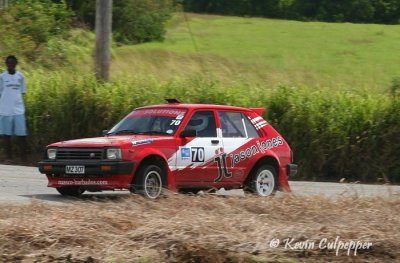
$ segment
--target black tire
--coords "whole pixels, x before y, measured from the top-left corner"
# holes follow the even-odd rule
[[[180,193],[185,194],[192,194],[196,195],[199,191],[203,190],[207,190],[203,188],[181,188],[177,191]]]
[[[165,174],[162,169],[158,166],[153,164],[149,165],[146,164],[139,168],[139,170],[135,176],[134,191],[140,194],[149,199],[157,199],[162,193],[164,182]]]
[[[278,187],[277,173],[275,168],[273,166],[264,164],[258,167],[253,174],[251,174],[249,179],[246,183],[247,188],[252,192],[262,197],[271,196],[277,191]]]
[[[68,186],[64,187],[58,187],[56,188],[59,193],[64,196],[69,196],[78,197],[82,195],[85,191],[86,190],[81,187],[77,186]]]

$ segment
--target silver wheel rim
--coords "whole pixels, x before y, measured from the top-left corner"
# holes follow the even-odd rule
[[[156,171],[151,171],[146,175],[144,183],[144,189],[145,193],[149,198],[154,199],[158,197],[161,193],[162,189],[162,183],[160,174]]]
[[[275,178],[272,172],[268,170],[262,170],[258,175],[256,181],[256,186],[257,194],[261,196],[268,196],[272,194],[275,186]]]

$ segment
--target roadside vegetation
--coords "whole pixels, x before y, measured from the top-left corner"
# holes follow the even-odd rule
[[[295,154],[295,161],[300,164],[299,179],[337,181],[345,176],[349,181],[378,182],[400,182],[400,169],[398,165],[400,129],[400,101],[395,95],[385,94],[360,94],[348,92],[316,90],[308,88],[295,88],[279,87],[267,89],[242,83],[225,85],[217,81],[205,79],[206,75],[201,75],[186,79],[175,79],[163,82],[153,77],[122,77],[105,84],[99,84],[93,75],[55,72],[51,73],[37,72],[27,76],[29,80],[30,93],[26,101],[32,149],[42,149],[46,143],[67,139],[101,135],[101,131],[110,127],[134,108],[139,106],[163,103],[164,97],[175,97],[187,103],[208,103],[229,104],[248,107],[267,107],[265,118],[283,134],[292,147]]]
[[[50,0],[37,1],[35,0],[19,0],[10,2],[10,4],[7,8],[0,9],[0,33],[2,36],[0,39],[0,53],[1,59],[10,54],[16,54],[27,66],[27,68],[35,68],[39,66],[44,67],[63,63],[66,59],[65,47],[63,41],[67,39],[68,33],[71,26],[71,21],[73,14],[62,1],[58,3],[54,3]],[[3,58],[1,62],[1,67],[4,67]]]

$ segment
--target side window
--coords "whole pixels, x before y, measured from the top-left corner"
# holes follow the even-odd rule
[[[199,111],[194,113],[194,114],[189,121],[185,129],[188,130],[195,130],[197,133],[197,137],[217,137],[216,127],[214,115],[212,111]]]
[[[222,136],[226,138],[246,138],[246,137],[250,138],[259,137],[259,136],[253,125],[250,122],[242,113],[236,112],[218,112],[221,124]]]
[[[251,122],[246,116],[243,116],[243,118],[247,132],[249,138],[258,138],[259,136],[259,135],[253,124]]]

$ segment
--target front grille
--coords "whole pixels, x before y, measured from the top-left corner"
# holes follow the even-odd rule
[[[92,149],[84,148],[86,149],[76,148],[58,148],[57,151],[56,155],[56,159],[63,160],[95,160],[102,159],[103,157],[103,153],[104,153],[103,149],[96,148]]]

